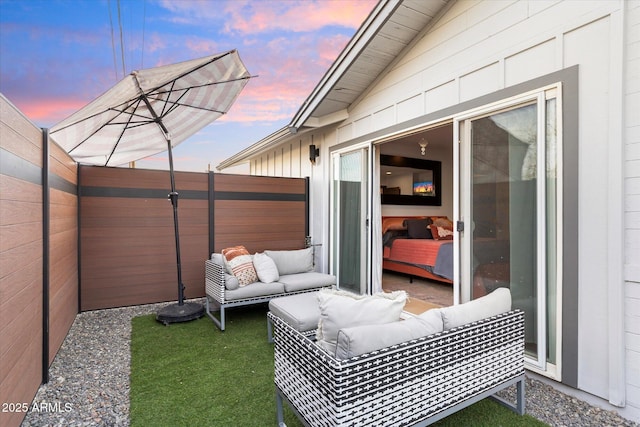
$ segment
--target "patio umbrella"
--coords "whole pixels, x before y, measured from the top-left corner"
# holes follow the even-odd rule
[[[242,62],[236,50],[170,65],[134,71],[92,102],[50,129],[50,135],[79,163],[107,166],[118,166],[168,150],[171,189],[168,196],[173,206],[178,285],[178,303],[164,308],[158,312],[157,319],[166,324],[173,322],[192,320],[203,315],[203,307],[199,304],[184,302],[184,286],[182,281],[178,224],[178,193],[175,187],[172,148],[184,141],[205,126],[227,112],[251,76]]]

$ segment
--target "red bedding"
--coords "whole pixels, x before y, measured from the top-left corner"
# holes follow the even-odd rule
[[[443,240],[423,239],[395,239],[391,248],[385,246],[383,257],[391,261],[401,262],[410,264],[427,265],[432,267],[435,266],[437,256],[441,245],[450,241]]]

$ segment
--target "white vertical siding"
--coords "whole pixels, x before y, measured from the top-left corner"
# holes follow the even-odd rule
[[[424,100],[423,112],[427,113],[490,93],[577,64],[579,68],[580,209],[579,228],[579,320],[580,324],[578,385],[582,390],[608,399],[610,392],[610,328],[615,313],[611,313],[608,256],[611,240],[606,233],[594,233],[594,222],[606,221],[614,212],[607,206],[610,187],[616,180],[611,178],[620,170],[607,162],[607,147],[622,142],[611,140],[611,118],[609,114],[613,76],[620,71],[611,67],[612,52],[621,54],[621,46],[615,44],[620,29],[611,26],[610,15],[620,10],[623,3],[618,1],[586,2],[541,2],[537,1],[497,2],[493,1],[475,2],[460,1],[455,3],[444,17],[387,73],[349,113],[355,119],[346,121],[340,126],[337,144],[390,125],[387,121],[372,120],[369,127],[358,126],[355,122],[364,123],[367,116],[374,117],[380,111],[396,106],[396,124],[411,118],[403,104],[409,100]],[[611,305],[623,304],[612,296]]]
[[[626,62],[624,104],[624,160],[625,215],[624,269],[626,305],[625,310],[626,371],[627,387],[627,403],[640,409],[640,0],[626,2],[625,21],[625,58]]]
[[[331,181],[327,148],[378,130],[577,64],[579,68],[579,299],[579,362],[578,384],[580,389],[607,399],[616,386],[609,368],[615,370],[615,353],[607,349],[616,340],[610,336],[610,326],[616,324],[614,310],[624,301],[625,356],[623,369],[626,380],[626,404],[640,410],[640,0],[582,1],[486,1],[456,1],[447,12],[374,86],[367,89],[366,96],[348,110],[350,117],[333,130],[314,136],[314,142],[322,151],[319,163],[311,169],[307,158],[309,141],[303,139],[299,146],[290,148],[288,157],[281,154],[282,170],[292,176],[311,176],[313,217],[323,216],[323,221],[312,220],[314,236],[327,235],[328,211],[324,205]],[[610,221],[617,221],[616,208],[624,214],[623,261],[613,262],[609,252],[615,250],[616,239],[606,236]],[[268,152],[262,159],[252,161],[252,173],[264,174],[275,173],[278,168],[266,166],[278,156]],[[623,284],[607,283],[624,264],[624,289],[618,302],[615,287]],[[618,199],[623,206],[617,208],[607,205],[617,197],[611,186],[620,184],[619,174],[623,168],[624,192]],[[613,64],[614,58],[624,58],[624,80],[619,84],[620,62]],[[621,119],[612,116],[612,112],[624,111],[623,128],[615,135]],[[626,26],[621,26],[618,17],[624,9]],[[619,98],[622,105],[614,105]]]

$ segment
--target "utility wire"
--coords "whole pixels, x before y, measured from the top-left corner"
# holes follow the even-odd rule
[[[143,69],[144,67],[144,57],[145,37],[146,16],[146,0],[143,0],[143,19],[142,36],[141,57],[141,67],[139,68]]]
[[[117,83],[118,79],[117,62],[116,57],[116,53],[114,37],[114,29],[111,8],[111,0],[108,0],[109,17],[111,33],[111,42],[112,46],[113,60],[115,75],[115,80]]]
[[[120,38],[121,56],[122,60],[123,78],[126,74],[125,60],[124,49],[123,33],[122,24],[121,11],[120,4],[120,0],[117,0],[118,17],[120,34]]]

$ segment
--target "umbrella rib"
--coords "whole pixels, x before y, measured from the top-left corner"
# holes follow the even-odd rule
[[[126,110],[132,106],[138,99],[136,98],[124,102],[118,105],[126,105],[126,108],[121,110],[116,107],[109,107],[101,111],[71,123],[58,129],[51,131],[51,134],[58,132],[70,127],[91,119],[96,117],[108,111],[116,111],[122,114],[127,114]],[[115,117],[106,123],[103,126],[110,123]],[[79,145],[86,141],[82,141]]]
[[[118,146],[124,134],[124,133],[127,129],[129,124],[133,118],[133,114],[129,114],[129,119],[126,126],[124,126],[120,135],[116,141],[111,152],[107,158],[106,163],[105,161],[105,166],[107,166],[114,153]],[[137,104],[139,105],[139,104],[142,99],[139,96]],[[137,110],[138,106],[136,106]]]
[[[101,130],[112,123],[112,121],[116,117],[104,123],[72,148],[68,150],[69,155],[75,150],[83,144],[89,139],[95,135]],[[95,117],[103,113],[105,111],[78,121],[72,124],[77,124],[89,119],[90,118]],[[127,112],[109,108],[107,111],[111,110],[120,112],[117,117],[122,114],[124,114]],[[69,126],[64,127],[53,132],[64,129]],[[134,103],[130,104],[131,105]]]

